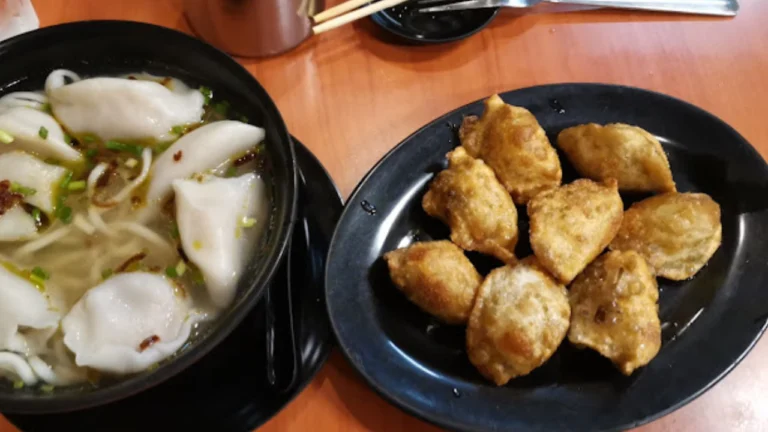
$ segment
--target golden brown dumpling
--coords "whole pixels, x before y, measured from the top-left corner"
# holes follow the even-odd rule
[[[563,130],[558,137],[558,145],[566,154],[569,160],[580,174],[597,181],[602,181],[613,177],[617,180],[619,189],[623,191],[672,192],[676,190],[669,163],[661,145],[653,135],[638,127],[617,123],[604,126],[593,124],[580,125]]]
[[[612,361],[623,374],[629,375],[636,369],[649,363],[659,351],[661,346],[661,328],[658,312],[658,287],[654,275],[644,259],[634,251],[621,252],[613,251],[605,254],[589,265],[571,284],[569,294],[571,309],[571,325],[568,334],[569,341],[578,346],[592,348]]]
[[[562,178],[561,166],[557,154],[537,120],[527,109],[506,104],[497,94],[485,101],[485,111],[481,117],[471,116],[465,118],[460,130],[460,136],[462,144],[470,155],[481,159],[493,169],[502,184],[512,196],[515,203],[524,204],[539,192],[559,186]]]
[[[516,264],[495,269],[486,278],[480,287],[471,313],[467,330],[467,348],[469,359],[481,374],[498,385],[504,385],[512,378],[525,375],[546,362],[556,350],[566,336],[570,319],[570,308],[565,287],[557,282],[532,259],[526,259]]]
[[[514,262],[514,249],[518,238],[517,211],[509,195],[498,181],[493,172],[483,161],[470,157],[463,148],[459,147],[447,155],[449,162],[449,167],[438,175],[423,198],[422,205],[427,214],[440,219],[450,227],[452,241],[465,250],[477,251],[492,255],[505,262]]]
[[[612,179],[601,184],[585,179],[580,179],[559,188],[543,192],[529,202],[527,208],[530,221],[530,242],[533,250],[540,263],[562,282],[568,284],[596,257],[602,252],[616,234],[621,224],[623,209],[623,203],[617,189],[616,181]]]
[[[609,246],[613,250],[635,250],[646,259],[656,275],[673,280],[683,280],[694,276],[709,260],[721,244],[722,231],[720,206],[706,194],[698,193],[669,193],[648,198],[632,205],[625,213],[620,230]]]
[[[389,268],[391,278],[395,284],[409,299],[423,310],[447,323],[454,324],[465,324],[473,305],[476,292],[482,280],[479,274],[461,249],[449,241],[437,241],[416,243],[408,247],[391,251],[384,256]]]

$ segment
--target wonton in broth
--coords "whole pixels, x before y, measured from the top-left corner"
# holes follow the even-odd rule
[[[191,89],[177,79],[142,74],[81,79],[74,71],[55,70],[49,75],[43,92],[17,92],[0,97],[0,376],[11,380],[16,388],[40,384],[42,389],[97,381],[101,375],[118,376],[149,370],[181,349],[199,332],[199,324],[212,320],[234,301],[237,284],[250,253],[269,225],[270,205],[265,177],[264,129],[248,124],[247,119],[231,120],[227,101],[214,102],[209,88]]]

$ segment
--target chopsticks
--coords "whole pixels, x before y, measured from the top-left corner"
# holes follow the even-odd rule
[[[408,0],[383,0],[358,9],[356,9],[372,0],[349,0],[320,13],[314,16],[315,23],[318,24],[313,27],[313,33],[318,34],[333,29],[361,18],[363,18],[385,9],[407,2]],[[345,14],[351,10],[352,12]]]

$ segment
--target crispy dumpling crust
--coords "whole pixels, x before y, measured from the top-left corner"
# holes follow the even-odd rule
[[[451,228],[451,240],[465,250],[476,251],[492,255],[506,263],[515,262],[514,249],[518,239],[517,211],[509,195],[499,182],[490,168],[481,160],[472,158],[461,146],[447,154],[449,161],[449,167],[438,174],[423,198],[422,205],[426,213],[441,220]]]
[[[596,257],[603,251],[616,234],[621,224],[623,211],[623,203],[617,189],[616,181],[611,179],[603,184],[596,183],[587,179],[580,179],[559,188],[543,192],[528,203],[527,211],[530,219],[530,240],[532,248],[540,263],[563,283],[569,283]]]
[[[656,280],[646,261],[635,251],[622,252],[611,251],[598,258],[579,275],[570,286],[569,297],[572,313],[568,340],[577,346],[592,348],[612,361],[623,374],[629,375],[636,369],[649,363],[659,351],[661,346],[661,329],[657,305],[659,294]]]
[[[562,172],[558,156],[535,117],[527,109],[506,104],[497,94],[485,101],[485,111],[481,117],[471,116],[465,118],[460,129],[461,144],[471,156],[479,158],[492,168],[501,183],[512,196],[515,203],[524,204],[539,192],[559,186],[562,178]]]
[[[416,243],[408,247],[391,251],[384,256],[389,268],[390,276],[397,287],[405,294],[407,298],[426,312],[450,324],[465,324],[473,305],[476,292],[483,279],[461,249],[449,241],[437,241]]]
[[[669,193],[648,198],[632,205],[625,213],[620,230],[609,246],[613,250],[635,250],[648,261],[656,275],[673,280],[684,280],[694,276],[709,260],[719,247],[722,240],[722,231],[720,206],[708,195],[701,193]]]
[[[482,375],[498,385],[505,385],[511,378],[526,375],[549,359],[566,336],[571,314],[565,287],[556,281],[532,259],[526,259],[514,265],[497,268],[490,273],[481,285],[471,313],[467,330],[467,348],[469,359]]]
[[[619,189],[623,191],[652,192],[674,192],[676,189],[669,163],[662,147],[658,140],[651,134],[639,127],[619,123],[603,126],[591,123],[565,129],[558,136],[558,145],[566,154],[569,160],[580,174],[596,181],[603,181],[613,177],[617,180]]]

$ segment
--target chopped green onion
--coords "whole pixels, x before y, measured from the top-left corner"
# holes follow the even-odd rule
[[[113,273],[113,269],[109,268],[105,269],[104,269],[101,274],[103,279],[105,280],[112,276],[114,272]]]
[[[111,150],[125,152],[133,153],[134,155],[141,156],[142,152],[142,147],[135,145],[122,143],[115,141],[111,140],[106,142],[105,147]]]
[[[182,260],[181,259],[175,268],[176,274],[179,276],[183,276],[187,269],[186,263]]]
[[[19,390],[17,389],[22,389],[25,385],[24,381],[22,380],[15,380],[13,384],[13,388]]]
[[[47,280],[50,278],[50,274],[48,273],[40,267],[38,266],[37,266],[32,269],[31,274],[38,277],[43,280]]]
[[[38,134],[41,138],[46,139],[47,139],[48,135],[48,129],[43,126],[41,126],[38,132]]]
[[[50,103],[46,103],[42,105],[41,110],[49,114],[52,114],[52,109]]]
[[[68,171],[67,173],[62,179],[59,185],[60,189],[68,189],[69,186],[73,176],[73,172],[72,171]]]
[[[240,121],[244,123],[249,123],[249,120],[247,116],[241,115],[239,118]]]
[[[43,392],[47,393],[51,393],[54,391],[55,387],[52,385],[47,384],[45,385],[40,386],[40,390]]]
[[[171,228],[170,234],[173,239],[178,239],[180,236],[179,230],[177,225],[174,223]]]
[[[92,143],[96,141],[96,137],[92,135],[87,135],[83,136],[83,141],[86,143]]]
[[[35,221],[36,225],[38,225],[38,226],[42,224],[42,217],[41,210],[37,208],[34,208],[31,213],[32,216]]]
[[[72,208],[67,206],[64,206],[60,208],[60,209],[57,213],[58,218],[63,222],[68,225],[72,220]]]
[[[54,158],[47,158],[43,161],[46,163],[54,165],[58,165],[61,163],[58,159]]]
[[[179,276],[177,271],[176,268],[177,267],[170,266],[165,269],[165,273],[168,277],[172,278],[176,278]]]
[[[232,177],[236,176],[237,172],[237,171],[236,167],[232,166],[226,170],[225,175],[227,177]]]
[[[37,192],[35,189],[23,186],[17,183],[13,182],[12,184],[11,182],[11,189],[10,187],[11,192],[18,193],[24,196],[31,196],[36,194]]]
[[[30,281],[31,281],[37,285],[44,286],[45,282],[45,280],[36,275],[32,274],[29,277]]]
[[[208,105],[213,95],[213,93],[211,89],[207,87],[203,86],[202,85],[199,89],[200,93],[204,96],[204,105]]]
[[[71,182],[68,186],[68,190],[71,191],[81,191],[86,189],[86,181],[84,180],[78,180],[80,181]]]
[[[169,142],[165,143],[160,143],[156,145],[153,149],[154,154],[156,155],[162,153],[168,149],[173,143]]]
[[[98,155],[98,150],[96,149],[90,149],[86,151],[86,156],[91,159]]]
[[[214,105],[214,110],[218,113],[226,117],[230,108],[230,105],[228,101],[222,101]]]
[[[249,228],[253,227],[256,223],[257,222],[255,218],[244,217],[241,221],[240,225],[245,228]]]
[[[5,144],[9,144],[14,141],[14,137],[10,134],[4,130],[0,130],[0,142],[4,143]]]
[[[184,134],[187,128],[186,126],[178,125],[176,126],[174,126],[171,128],[171,132],[177,135],[181,135]]]
[[[147,367],[147,371],[151,372],[159,368],[159,364],[157,363],[153,363]]]
[[[125,165],[130,168],[134,168],[138,165],[138,161],[137,160],[133,158],[129,158],[129,159],[125,161]]]

